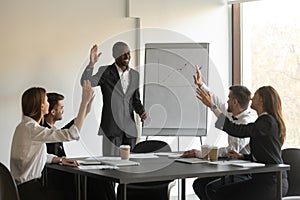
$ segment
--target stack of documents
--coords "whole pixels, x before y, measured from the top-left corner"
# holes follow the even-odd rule
[[[209,162],[209,164],[226,165],[231,165],[241,167],[262,167],[266,165],[262,163],[253,162],[246,160],[238,160],[234,159],[232,160],[221,160],[217,161]]]
[[[159,158],[158,156],[153,153],[131,153],[129,157],[129,158],[142,159],[155,158]]]
[[[136,166],[141,164],[138,162],[133,161],[129,160],[104,160],[100,162],[102,162],[102,163],[114,166],[119,166],[117,167],[124,166]]]
[[[266,165],[262,163],[250,162],[246,162],[244,163],[233,163],[232,165],[240,167],[262,167]]]
[[[96,160],[78,160],[78,163],[81,165],[101,165],[102,163],[100,161]]]
[[[192,164],[204,163],[208,163],[209,162],[208,160],[204,160],[199,158],[178,158],[176,159],[175,160],[175,161],[187,163]]]
[[[153,154],[156,154],[154,155],[161,156],[167,156],[169,158],[180,158],[182,155],[182,153],[174,152],[158,152]]]
[[[133,161],[129,160],[121,160],[121,158],[119,157],[91,157],[87,158],[79,159],[77,160],[80,165],[79,169],[80,168],[99,169],[117,169],[114,167],[125,166],[136,166],[141,164],[138,162]]]
[[[78,168],[83,170],[94,169],[98,169],[102,170],[107,169],[118,169],[120,168],[116,166],[106,165],[82,165],[78,166]]]
[[[205,160],[198,158],[176,158],[175,161],[192,164],[205,163],[220,165],[231,165],[241,167],[246,167],[244,168],[251,167],[262,167],[266,165],[262,163],[253,162],[245,160],[225,160],[213,161]]]

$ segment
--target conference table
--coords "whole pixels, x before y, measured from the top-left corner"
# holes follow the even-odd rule
[[[54,164],[48,164],[46,168],[49,168],[74,174],[76,178],[76,184],[77,200],[86,199],[86,188],[82,191],[81,189],[83,182],[86,187],[86,177],[90,177],[98,179],[107,180],[121,184],[125,185],[124,186],[121,192],[123,193],[124,200],[126,200],[126,185],[132,183],[137,183],[168,180],[177,179],[181,179],[181,199],[185,200],[185,179],[190,178],[220,177],[228,175],[236,175],[241,174],[275,172],[278,180],[277,183],[277,196],[276,200],[280,200],[282,196],[282,192],[281,188],[282,184],[281,177],[283,171],[290,169],[290,166],[285,164],[271,165],[267,165],[259,167],[243,167],[225,164],[223,165],[219,160],[219,164],[204,163],[194,164],[183,163],[175,161],[175,159],[164,156],[160,156],[156,158],[130,159],[141,163],[137,166],[127,166],[119,167],[119,169],[107,169],[103,170],[97,169],[82,169],[75,167],[71,167]]]

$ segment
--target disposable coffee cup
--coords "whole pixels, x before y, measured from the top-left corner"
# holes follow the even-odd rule
[[[130,151],[130,145],[122,145],[119,147],[120,151],[120,155],[122,160],[128,160],[129,159]]]
[[[218,159],[218,147],[214,146],[212,148],[211,146],[209,153],[209,157],[210,161],[217,161]]]
[[[210,149],[208,145],[201,145],[201,151],[202,159],[207,160],[209,159],[209,153]]]

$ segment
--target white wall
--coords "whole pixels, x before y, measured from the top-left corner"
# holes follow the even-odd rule
[[[0,115],[1,130],[0,135],[0,161],[7,165],[9,164],[10,147],[14,129],[21,119],[21,95],[28,88],[34,86],[43,86],[49,91],[55,91],[66,95],[64,120],[58,125],[64,124],[76,114],[81,92],[79,82],[80,75],[88,60],[89,49],[94,44],[100,44],[100,48],[103,53],[99,65],[113,62],[111,55],[111,45],[118,40],[123,40],[129,43],[133,50],[139,49],[139,45],[143,46],[146,42],[185,42],[190,41],[210,43],[211,70],[210,75],[210,87],[217,93],[225,98],[228,84],[228,16],[227,5],[218,3],[206,3],[209,1],[189,0],[154,0],[150,1],[144,0],[92,0],[88,1],[80,0],[44,0],[36,1],[0,0],[0,23],[1,29],[0,44],[0,65],[1,69],[0,78],[1,82]],[[101,140],[96,134],[100,117],[101,95],[98,88],[93,111],[89,116],[82,131],[82,137],[80,141],[66,144],[66,149],[69,156],[96,155],[101,155]],[[139,69],[139,61],[133,59],[132,66]],[[218,134],[210,122],[212,135]],[[215,143],[215,137],[211,137],[211,142]],[[138,51],[133,53],[138,56]],[[192,144],[188,143],[187,148]]]

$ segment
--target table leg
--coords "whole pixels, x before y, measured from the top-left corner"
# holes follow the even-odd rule
[[[276,199],[279,200],[283,199],[282,198],[282,171],[280,171],[276,173],[277,179],[277,195]]]
[[[82,191],[83,200],[87,200],[87,178],[85,175],[83,178],[82,188],[83,186]]]
[[[75,183],[76,187],[76,198],[77,200],[81,200],[81,191],[80,184],[81,186],[80,175],[79,174],[75,174],[75,181],[76,185]]]
[[[122,200],[126,200],[127,198],[127,188],[126,184],[121,184],[119,185],[120,191],[119,190],[120,194],[120,199]]]
[[[181,179],[181,200],[185,200],[186,195],[185,194],[185,189],[186,183],[185,179]]]

